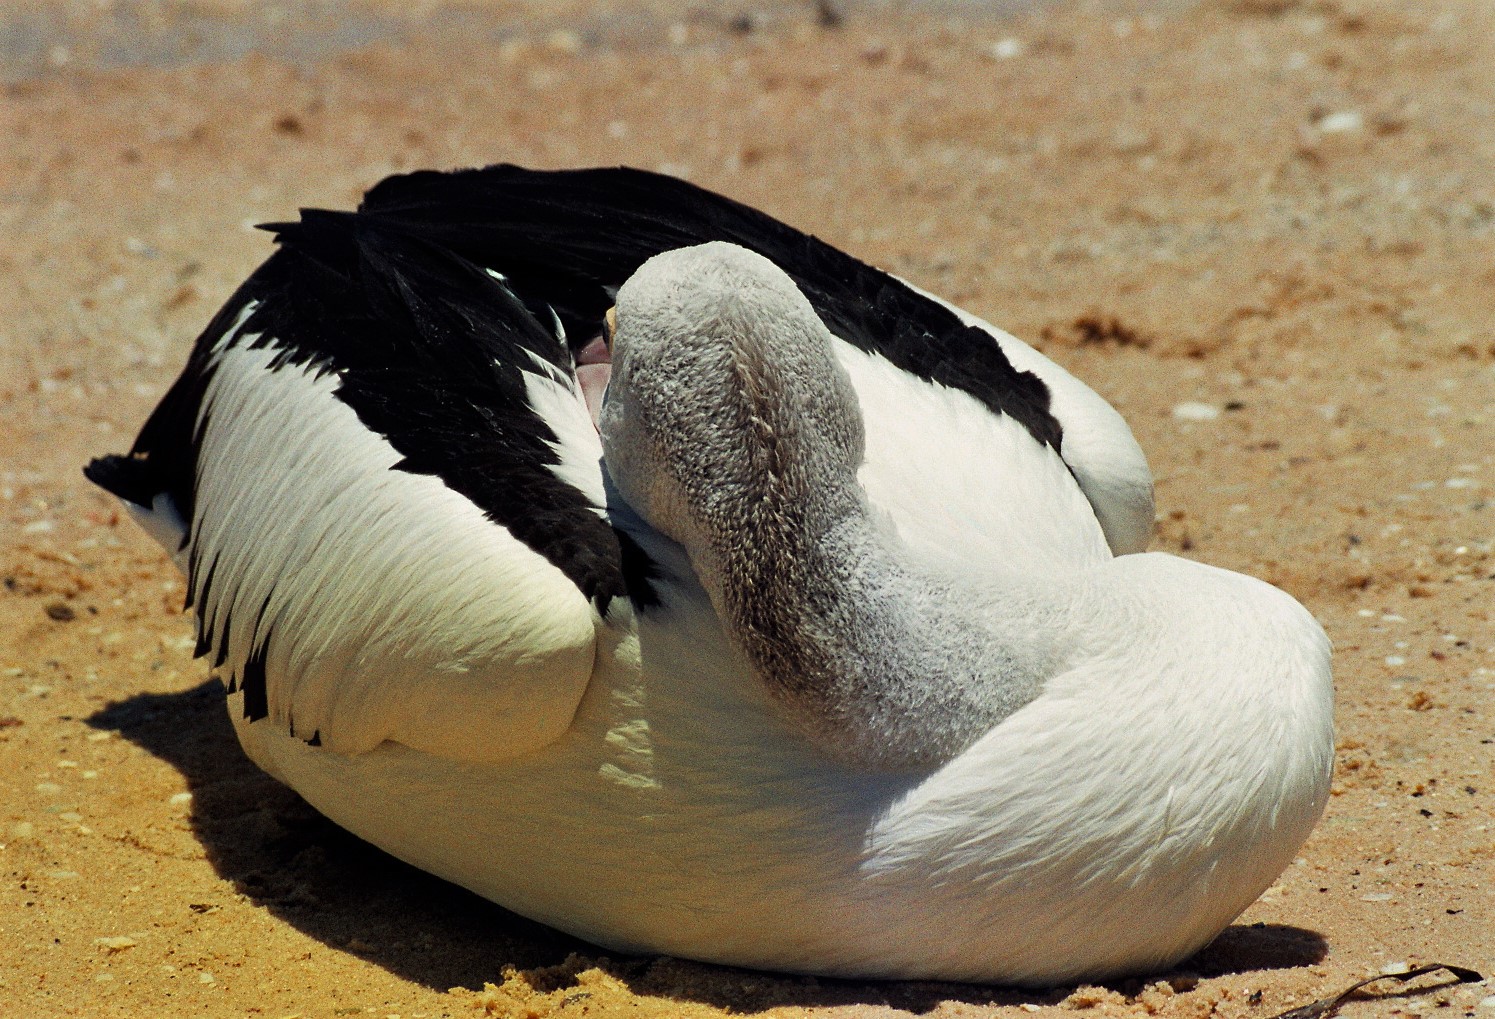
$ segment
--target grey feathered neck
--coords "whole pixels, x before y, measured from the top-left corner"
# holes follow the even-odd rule
[[[864,766],[919,769],[950,759],[1036,695],[1051,664],[1051,629],[1028,584],[970,585],[921,567],[875,518],[855,477],[863,457],[863,420],[855,392],[831,349],[832,338],[792,281],[768,260],[737,246],[717,242],[662,254],[648,261],[619,291],[612,377],[600,422],[606,464],[621,494],[652,525],[684,546],[731,639],[790,713],[831,755]]]

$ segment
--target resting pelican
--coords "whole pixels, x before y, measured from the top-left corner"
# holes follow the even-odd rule
[[[507,166],[387,179],[352,213],[304,210],[298,223],[274,225],[280,247],[212,321],[128,456],[95,460],[87,475],[123,499],[186,571],[201,654],[227,685],[229,709],[246,754],[336,822],[401,858],[520,912],[609,948],[824,975],[1049,984],[1163,968],[1202,947],[1277,877],[1326,805],[1333,747],[1328,641],[1314,619],[1287,594],[1247,577],[1145,549],[1153,520],[1148,465],[1120,416],[1081,382],[1020,341],[761,213],[679,181],[630,169],[538,172]]]

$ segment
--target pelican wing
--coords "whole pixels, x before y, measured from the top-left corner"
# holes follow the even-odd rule
[[[197,616],[198,650],[241,698],[246,719],[271,718],[307,740],[347,754],[365,751],[387,740],[462,759],[500,759],[543,746],[566,729],[592,673],[598,629],[626,598],[649,601],[647,563],[604,517],[599,445],[575,385],[570,353],[552,312],[484,266],[356,214],[306,212],[301,223],[277,227],[281,248],[236,294],[200,339],[188,366],[147,423],[130,455],[94,461],[89,476],[133,505],[184,566]]]
[[[367,193],[360,211],[434,240],[482,264],[496,264],[553,303],[570,331],[580,336],[610,303],[610,295],[647,259],[661,252],[714,240],[729,241],[764,255],[791,276],[833,334],[857,347],[880,354],[905,372],[971,393],[995,413],[1011,415],[1039,441],[1057,448],[1063,428],[1050,412],[1047,386],[1035,374],[1018,370],[984,331],[965,322],[950,308],[817,239],[752,208],[677,179],[624,167],[544,172],[502,165],[452,173],[425,171],[387,179]]]
[[[1073,477],[1115,554],[1144,550],[1153,526],[1152,479],[1144,456],[1121,417],[1090,388],[1027,344],[924,292],[762,212],[677,179],[624,167],[543,172],[504,165],[450,173],[426,171],[388,178],[366,194],[363,213],[431,239],[483,265],[495,265],[554,306],[572,336],[592,336],[613,292],[646,260],[659,252],[715,240],[730,241],[766,256],[792,277],[835,337],[918,381],[966,394],[988,415],[1021,429],[1030,441],[1057,454]],[[972,470],[1013,471],[1009,443],[1001,443],[976,459],[952,462],[946,488],[963,489]],[[1018,517],[1031,523],[1061,510],[1044,504]],[[1012,532],[1013,519],[992,520],[995,530]],[[869,493],[877,500],[876,479],[868,479]],[[878,409],[864,401],[869,416]]]

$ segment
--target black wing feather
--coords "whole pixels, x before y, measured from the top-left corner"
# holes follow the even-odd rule
[[[504,272],[522,291],[535,293],[556,308],[570,336],[582,344],[595,335],[616,290],[647,258],[666,250],[717,240],[730,241],[766,256],[793,278],[832,333],[918,377],[969,393],[993,412],[1012,416],[1039,442],[1059,450],[1063,431],[1050,409],[1050,390],[1035,374],[1017,370],[989,335],[889,275],[757,210],[675,178],[624,167],[535,172],[510,165],[453,172],[422,171],[386,179],[366,194],[360,212],[426,237],[480,264]]]
[[[262,269],[262,302],[240,330],[282,350],[281,361],[339,374],[337,394],[371,430],[384,436],[402,457],[395,469],[436,476],[564,572],[604,614],[612,598],[630,594],[630,579],[623,576],[620,539],[583,494],[554,476],[556,434],[528,405],[523,370],[535,371],[531,354],[563,373],[571,370],[570,357],[553,332],[509,287],[454,251],[360,214],[317,212],[278,232],[282,248]],[[653,599],[645,576],[637,576],[632,593],[646,604]]]

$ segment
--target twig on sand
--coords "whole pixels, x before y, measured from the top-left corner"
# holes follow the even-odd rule
[[[1322,999],[1278,1014],[1271,1019],[1331,1019],[1346,1002],[1362,988],[1369,984],[1388,979],[1393,979],[1403,983],[1419,976],[1443,969],[1455,977],[1455,983],[1470,983],[1482,981],[1483,976],[1474,970],[1445,964],[1429,964],[1401,973],[1379,975],[1357,982],[1334,997]]]

